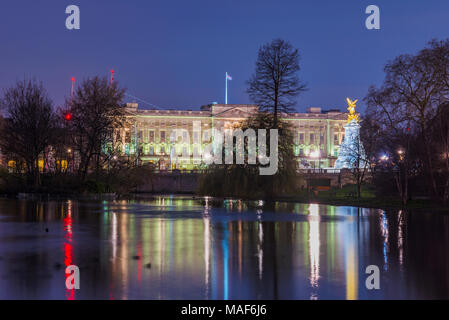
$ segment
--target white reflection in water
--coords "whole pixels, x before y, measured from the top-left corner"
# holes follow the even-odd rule
[[[204,229],[204,252],[205,274],[205,286],[206,290],[205,297],[208,298],[209,292],[209,281],[210,259],[210,217],[206,215],[203,219]]]
[[[123,241],[121,241],[120,250],[120,264],[122,276],[122,295],[121,299],[127,300],[128,296],[128,257],[128,244],[126,239],[129,239],[128,230],[128,220],[129,214],[125,212],[125,213],[121,215],[120,228],[120,236]],[[123,205],[122,208],[127,209]]]
[[[404,222],[404,214],[402,210],[400,210],[398,216],[398,240],[397,244],[399,253],[399,265],[402,270],[403,267],[403,248],[404,236],[403,232]]]
[[[118,233],[117,226],[117,216],[115,212],[113,212],[112,215],[112,257],[113,261],[115,261],[117,252],[117,231]]]
[[[388,258],[389,244],[389,240],[388,221],[387,216],[385,211],[381,211],[380,218],[380,227],[381,233],[383,240],[383,250],[384,266],[384,270],[388,272]]]
[[[161,278],[162,274],[165,268],[165,221],[166,220],[163,219],[159,220],[159,272]]]
[[[318,283],[320,276],[319,274],[320,270],[320,228],[319,205],[317,204],[310,204],[309,209],[309,244],[310,266],[310,283],[311,287],[316,288],[318,287]],[[313,299],[316,298],[313,294]]]
[[[260,220],[258,223],[259,234],[258,232],[258,240],[258,263],[259,279],[262,279],[263,269],[263,251],[262,247],[263,243],[263,228],[262,223]]]

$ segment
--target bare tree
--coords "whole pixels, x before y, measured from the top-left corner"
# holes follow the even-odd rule
[[[259,50],[255,73],[248,82],[248,87],[247,92],[252,100],[264,111],[273,113],[274,117],[274,125],[277,125],[279,114],[285,112],[291,112],[293,107],[296,103],[295,98],[301,92],[306,90],[306,85],[301,83],[297,74],[300,69],[299,62],[299,52],[288,42],[281,39],[275,39],[270,43],[263,45]]]
[[[423,157],[425,161],[430,188],[434,196],[439,196],[432,149],[431,131],[429,127],[429,119],[434,118],[437,113],[438,107],[443,101],[447,100],[448,85],[449,55],[449,43],[433,41],[416,55],[401,55],[386,65],[385,70],[385,79],[383,84],[379,89],[372,87],[366,99],[372,110],[376,109],[379,119],[384,121],[385,129],[394,130],[393,135],[403,132],[405,127],[413,126],[417,130],[416,134],[421,136],[423,148]]]
[[[386,174],[393,178],[402,203],[405,205],[410,197],[409,182],[411,178],[417,175],[418,168],[422,168],[425,162],[417,151],[418,147],[420,133],[422,129],[419,123],[414,122],[407,105],[397,100],[395,95],[390,92],[394,89],[388,88],[378,89],[371,87],[368,94],[365,98],[368,107],[366,117],[370,119],[375,125],[375,130],[377,134],[377,143],[373,151],[373,156],[378,158],[376,164],[376,175],[382,175]],[[367,127],[365,132],[370,131]]]
[[[3,151],[8,154],[23,161],[26,165],[26,170],[32,183],[35,187],[40,185],[40,177],[38,163],[39,158],[44,152],[49,145],[52,137],[55,121],[55,115],[53,111],[53,104],[42,84],[34,80],[26,80],[18,82],[15,86],[5,91],[1,104],[6,110],[7,117],[4,124],[1,129],[1,134],[0,145]]]
[[[430,134],[433,142],[431,147],[438,175],[438,179],[441,184],[442,193],[441,192],[444,203],[449,202],[449,101],[439,106],[436,116],[430,120],[429,127],[431,132]]]
[[[119,88],[116,82],[110,84],[106,78],[93,77],[95,78],[84,80],[71,98],[67,100],[68,111],[71,115],[70,119],[67,123],[74,148],[80,157],[79,172],[82,179],[85,180],[87,176],[89,168],[92,164],[97,173],[100,170],[102,161],[108,149],[108,143],[111,143],[114,131],[123,125],[124,117],[124,109],[122,106],[122,101],[124,94],[124,89]]]
[[[433,157],[437,167],[436,169],[442,192],[441,192],[444,203],[448,203],[449,199],[449,39],[441,41],[433,40],[429,43],[429,46],[421,51],[421,55],[426,57],[429,60],[436,72],[437,77],[436,81],[440,87],[437,111],[434,117],[429,119],[428,127],[430,128],[430,136],[432,141],[431,150]]]

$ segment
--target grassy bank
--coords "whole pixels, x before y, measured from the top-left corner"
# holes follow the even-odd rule
[[[358,199],[355,185],[347,185],[340,189],[332,189],[328,191],[311,192],[306,190],[301,192],[295,196],[288,196],[277,199],[280,201],[308,203],[312,202],[316,203],[340,206],[355,206],[359,207],[383,209],[385,210],[390,209],[401,209],[419,211],[428,211],[444,213],[449,213],[449,206],[432,199],[410,199],[407,204],[403,205],[399,197],[393,196],[380,196],[376,195],[375,190],[370,186],[366,186],[362,188],[361,197]]]
[[[34,194],[65,195],[64,196],[90,194],[127,194],[135,192],[138,186],[147,181],[153,176],[153,168],[149,166],[138,166],[140,167],[123,168],[119,169],[103,170],[90,174],[87,177],[83,178],[76,174],[57,172],[40,174],[39,184],[32,184],[26,174],[16,173],[10,173],[6,170],[0,168],[0,194],[15,196],[21,193]]]

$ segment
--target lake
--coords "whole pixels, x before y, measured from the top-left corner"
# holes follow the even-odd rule
[[[288,203],[281,202],[269,205],[261,201],[244,202],[239,200],[227,200],[213,206],[213,199],[182,196],[157,196],[145,198],[122,200],[85,200],[39,201],[0,199],[0,299],[287,299],[449,299],[449,216],[436,213],[393,211],[312,204]],[[80,290],[66,289],[65,267],[76,264],[80,271]],[[368,290],[365,283],[368,276],[365,272],[368,265],[376,265],[380,271],[380,290]]]

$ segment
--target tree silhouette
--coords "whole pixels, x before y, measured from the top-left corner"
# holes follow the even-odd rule
[[[56,122],[55,115],[53,111],[53,104],[42,84],[34,80],[24,80],[17,83],[14,87],[7,89],[1,102],[2,107],[6,109],[7,117],[1,129],[1,133],[0,146],[3,152],[25,164],[29,180],[35,187],[40,185],[40,177],[38,164],[38,160],[50,143],[54,130],[54,126]]]
[[[270,112],[274,114],[274,125],[276,126],[278,122],[279,114],[291,112],[293,107],[296,103],[295,99],[301,92],[306,90],[306,85],[301,83],[297,74],[300,69],[299,62],[299,52],[288,42],[281,39],[276,39],[269,43],[264,45],[259,49],[255,73],[247,83],[248,87],[247,92],[252,100],[258,105],[261,111]]]

